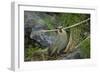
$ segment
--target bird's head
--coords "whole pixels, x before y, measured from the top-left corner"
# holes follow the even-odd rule
[[[61,33],[62,31],[63,33],[63,28],[64,27],[60,26],[56,28],[59,30],[57,31]]]

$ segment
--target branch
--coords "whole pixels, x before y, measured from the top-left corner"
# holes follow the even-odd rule
[[[82,21],[73,25],[63,28],[61,29],[69,29],[77,26],[82,24],[83,23],[84,23],[90,20],[90,18],[87,19]],[[51,32],[58,31],[58,29],[54,29],[50,30],[42,30],[36,31],[37,33],[44,32],[44,33],[47,32]]]
[[[82,21],[73,25],[63,28],[63,29],[67,29],[78,26],[79,25],[86,22],[90,20],[90,18],[87,19]]]

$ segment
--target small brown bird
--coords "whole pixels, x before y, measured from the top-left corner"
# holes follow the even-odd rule
[[[68,41],[68,37],[66,32],[63,28],[62,26],[61,26],[57,28],[57,34],[55,36],[55,40],[52,45],[50,49],[51,53],[51,54],[55,53],[55,52],[59,54],[61,50],[65,48],[67,45]]]

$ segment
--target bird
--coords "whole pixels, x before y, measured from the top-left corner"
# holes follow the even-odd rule
[[[34,28],[32,28],[32,31],[30,35],[30,38],[36,41],[44,48],[48,48],[48,50],[50,53],[50,55],[52,55],[56,53],[58,54],[62,51],[61,50],[65,49],[67,45],[69,40],[68,39],[68,32],[67,34],[66,30],[77,26],[90,20],[90,18],[87,19],[73,25],[66,27],[59,26],[55,29],[47,30],[49,29],[38,29],[39,28],[41,28],[45,26],[41,26],[35,25],[38,26],[37,29],[37,30],[34,30]]]

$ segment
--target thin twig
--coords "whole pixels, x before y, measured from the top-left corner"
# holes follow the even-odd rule
[[[78,44],[75,48],[78,48],[83,42],[89,38],[90,38],[90,35],[86,37],[83,41]]]
[[[82,21],[73,25],[63,28],[63,29],[67,29],[78,26],[79,25],[86,22],[90,20],[90,18],[87,19]]]

